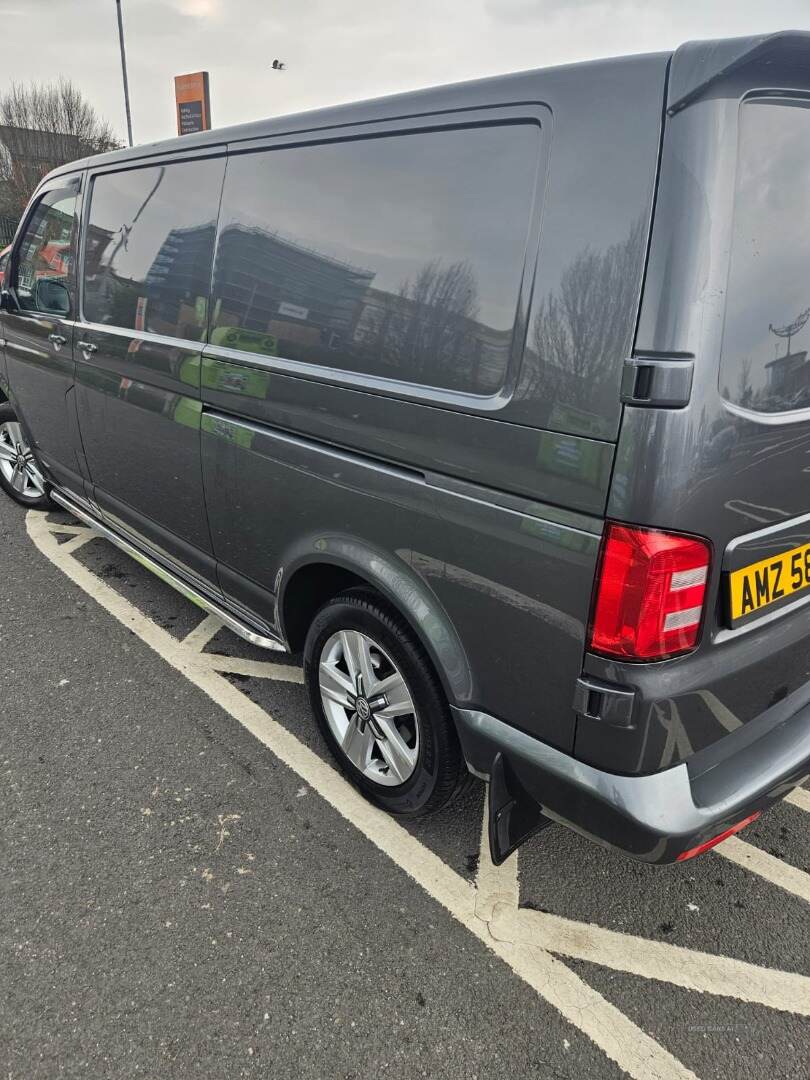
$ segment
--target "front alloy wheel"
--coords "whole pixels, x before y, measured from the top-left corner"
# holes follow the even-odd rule
[[[14,499],[26,507],[41,508],[51,507],[51,503],[47,493],[46,482],[38,466],[15,413],[9,404],[3,404],[0,408],[0,486]]]

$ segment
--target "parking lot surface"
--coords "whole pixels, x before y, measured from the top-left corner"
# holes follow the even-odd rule
[[[370,1077],[520,1077],[791,1078],[806,1075],[810,1051],[808,790],[802,789],[743,834],[687,866],[660,870],[633,863],[557,828],[547,830],[496,870],[481,843],[485,794],[478,783],[453,807],[426,822],[399,824],[368,806],[335,771],[311,719],[296,660],[252,649],[66,514],[27,513],[3,499],[0,503],[0,775],[0,939],[3,991],[0,997],[0,1076],[5,1080],[35,1077]]]

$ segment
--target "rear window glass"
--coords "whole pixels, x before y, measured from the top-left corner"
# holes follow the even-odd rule
[[[726,399],[747,409],[771,413],[810,408],[810,114],[807,103],[747,102],[741,109],[738,159],[730,271],[720,373],[720,390]]]
[[[214,279],[211,344],[332,368],[469,393],[492,394],[501,389],[509,360],[538,163],[539,127],[521,124],[398,135],[238,155],[228,161]]]
[[[93,181],[84,260],[84,314],[87,321],[196,341],[203,340],[207,324],[207,307],[216,222],[224,165],[222,159],[208,159],[99,175]]]

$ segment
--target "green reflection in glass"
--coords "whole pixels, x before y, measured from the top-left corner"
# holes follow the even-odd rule
[[[211,333],[211,345],[271,356],[278,356],[278,347],[277,338],[271,334],[230,326],[218,326]]]

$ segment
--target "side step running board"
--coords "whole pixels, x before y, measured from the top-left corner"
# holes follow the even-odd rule
[[[52,499],[71,514],[88,525],[121,550],[197,606],[218,618],[233,632],[255,646],[269,650],[287,652],[285,646],[277,639],[254,629],[226,609],[223,605],[208,597],[139,549],[79,506],[57,489],[51,488],[49,493]]]

